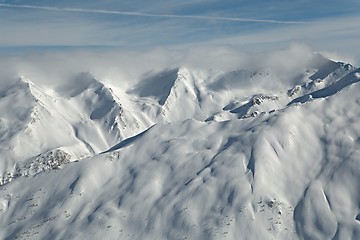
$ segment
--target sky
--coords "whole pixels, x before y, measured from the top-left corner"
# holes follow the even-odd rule
[[[360,48],[358,43],[360,38],[360,0],[329,0],[325,1],[315,0],[275,0],[271,1],[259,0],[186,0],[180,1],[170,0],[166,1],[154,0],[125,0],[121,1],[109,0],[96,1],[92,0],[83,1],[71,0],[56,1],[52,0],[0,0],[0,53],[21,52],[43,49],[57,50],[86,48],[87,49],[115,49],[137,50],[158,48],[177,49],[183,49],[199,46],[230,46],[249,53],[267,51],[284,47],[293,43],[305,44],[316,51],[323,52],[333,57],[351,61],[356,64],[360,64]]]

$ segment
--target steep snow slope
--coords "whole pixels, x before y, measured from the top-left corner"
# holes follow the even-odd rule
[[[59,87],[55,90],[38,87],[28,79],[21,78],[1,94],[0,108],[1,114],[1,143],[2,161],[0,161],[0,184],[10,180],[19,173],[24,165],[29,165],[30,159],[52,150],[61,151],[73,160],[79,159],[99,153],[109,148],[120,140],[135,134],[147,127],[140,124],[122,105],[120,100],[112,94],[111,90],[87,74],[80,74],[72,85],[68,83]]]
[[[10,149],[2,148],[8,168],[13,164],[16,179],[0,187],[0,239],[7,239],[144,239],[360,239],[360,140],[359,109],[360,70],[349,65],[321,59],[290,79],[283,79],[270,69],[251,71],[218,72],[192,69],[183,67],[149,75],[128,89],[122,89],[121,85],[108,87],[88,75],[79,75],[80,81],[51,90],[37,87],[32,83],[22,80],[14,86],[22,90],[10,89],[1,94],[2,114],[2,141],[10,147],[16,139],[22,145],[27,157],[20,158]],[[31,127],[32,139],[23,134],[36,108],[40,109]],[[18,103],[13,113],[5,110],[10,101]],[[93,156],[76,161],[80,153]]]

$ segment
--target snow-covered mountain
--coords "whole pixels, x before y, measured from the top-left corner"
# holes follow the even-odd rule
[[[247,69],[223,71],[184,66],[144,74],[136,83],[124,79],[108,83],[88,73],[78,73],[73,80],[51,87],[21,76],[0,92],[0,239],[271,239],[360,239],[360,106],[360,69],[344,63],[329,60],[315,53],[312,62],[286,78],[271,68]]]

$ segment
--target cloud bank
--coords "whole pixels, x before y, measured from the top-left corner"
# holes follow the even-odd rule
[[[143,78],[143,76],[152,73],[181,66],[188,67],[194,69],[207,70],[211,69],[218,72],[245,69],[253,70],[264,69],[270,69],[274,72],[282,79],[286,79],[299,73],[316,59],[313,50],[305,45],[293,44],[286,48],[270,52],[254,54],[245,53],[237,49],[229,47],[205,47],[191,48],[181,51],[176,51],[160,48],[147,51],[126,51],[122,50],[84,51],[54,52],[36,53],[17,56],[7,56],[0,57],[0,65],[4,67],[4,71],[0,72],[0,80],[1,84],[7,84],[17,79],[21,76],[27,78],[40,85],[52,87],[74,79],[77,74],[84,72],[90,73],[95,77],[109,83],[123,84],[124,86],[131,85]]]

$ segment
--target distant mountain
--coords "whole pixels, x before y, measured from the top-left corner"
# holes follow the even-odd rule
[[[136,82],[115,81],[110,85],[88,73],[80,73],[72,80],[50,87],[45,84],[36,84],[37,80],[20,77],[0,93],[0,239],[270,239],[360,239],[360,121],[360,69],[345,63],[331,61],[315,53],[313,62],[286,78],[273,69],[240,69],[226,72],[181,66],[177,68],[148,73]]]

